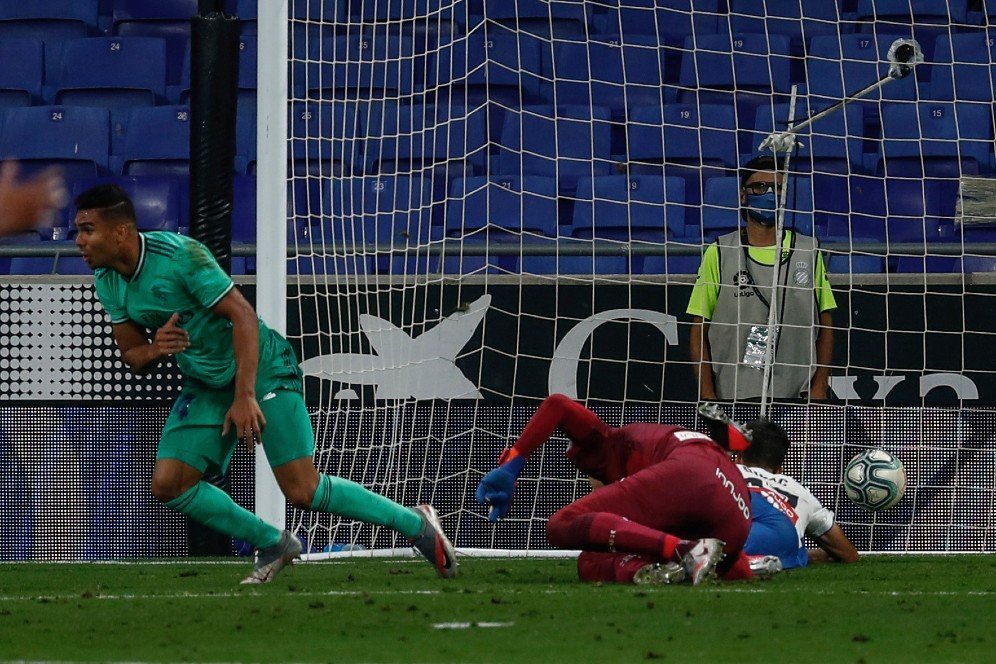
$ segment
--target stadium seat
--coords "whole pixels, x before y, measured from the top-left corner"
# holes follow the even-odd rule
[[[684,237],[684,182],[679,178],[668,178],[649,176],[614,175],[579,179],[571,231],[573,237],[586,239],[590,238],[663,243],[670,239]]]
[[[55,103],[64,105],[114,107],[137,106],[152,106],[165,98],[166,68],[165,44],[161,39],[142,37],[98,37],[64,42],[62,53],[62,63],[59,75],[52,85]]]
[[[974,174],[988,170],[993,138],[993,118],[987,105],[968,103],[934,102],[922,102],[918,104],[883,104],[882,109],[883,142],[877,172],[887,174],[891,177],[959,177],[963,174]]]
[[[167,0],[152,2],[145,0],[114,0],[112,15],[112,34],[122,36],[132,36],[155,37],[163,39],[166,45],[167,68],[166,72],[168,85],[175,86],[181,81],[182,68],[191,33],[191,18],[199,13],[197,0]]]
[[[864,34],[843,34],[839,36],[818,36],[813,39],[807,60],[807,79],[811,107],[824,108],[839,101],[845,96],[862,89],[884,77],[888,73],[887,54],[892,43],[898,38],[909,34],[886,34],[880,32],[877,36]],[[866,96],[865,99],[876,100],[880,98],[888,100],[915,100],[926,93],[926,85],[922,80],[925,75],[917,68],[913,74],[901,80],[892,82]]]
[[[44,70],[43,48],[42,41],[25,38],[23,39],[0,39],[0,61],[3,65],[0,69],[0,107],[16,106],[29,106],[41,99]]]
[[[29,1],[7,0],[0,3],[0,38],[29,38],[45,42],[45,80],[54,80],[58,73],[58,67],[61,62],[61,43],[66,40],[82,38],[99,33],[98,17],[99,13],[98,0],[33,0]]]
[[[446,232],[457,236],[491,226],[497,231],[521,237],[528,235],[552,238],[558,237],[557,215],[557,184],[555,179],[535,176],[479,176],[455,179],[450,188],[446,211]]]
[[[604,15],[593,18],[592,27],[596,33],[607,35],[621,35],[624,43],[635,43],[633,37],[651,36],[661,47],[665,70],[678,72],[684,40],[691,35],[698,37],[716,34],[722,25],[725,30],[728,18],[722,15],[726,9],[724,1],[722,9],[720,0],[629,0],[607,10]]]
[[[483,246],[491,242],[514,246],[525,245],[546,246],[550,247],[550,256],[526,256],[519,253],[484,255],[453,255],[449,251],[444,260],[444,271],[448,273],[485,271],[492,272],[555,272],[556,244],[549,241],[558,237],[558,215],[557,182],[552,177],[522,176],[503,176],[459,178],[452,183],[446,209],[445,235],[465,246]]]
[[[44,0],[16,1],[10,0],[0,3],[0,38],[31,38],[46,41],[57,41],[68,39],[85,37],[98,31],[98,0]]]
[[[236,148],[235,169],[236,173],[245,173],[254,174],[256,169],[257,147],[256,133],[257,127],[257,101],[255,96],[245,96],[238,98],[236,122]]]
[[[835,1],[813,2],[800,2],[796,0],[730,0],[730,29],[735,33],[767,33],[788,36],[791,41],[792,54],[803,55],[805,45],[814,37],[824,35],[837,36],[841,30],[841,14]]]
[[[951,28],[966,25],[968,21],[968,2],[963,0],[857,0],[856,17],[859,26],[866,32],[872,32],[874,25],[888,24],[896,26],[907,23],[912,31],[912,36],[918,40],[924,53],[926,62],[932,62],[934,58],[934,46],[939,36],[950,34]]]
[[[693,103],[730,103],[735,100],[739,106],[757,106],[762,100],[770,101],[769,95],[789,92],[792,62],[789,38],[781,35],[770,35],[751,33],[722,33],[698,37],[687,37],[684,43],[685,53],[682,59],[679,83],[684,90],[678,101]]]
[[[295,101],[290,105],[290,140],[288,146],[288,155],[294,175],[312,175],[339,176],[352,173],[355,166],[362,164],[360,133],[355,105],[339,101],[322,103]]]
[[[424,59],[414,54],[412,37],[390,37],[384,40],[371,40],[359,35],[310,42],[308,62],[294,69],[293,92],[296,97],[339,99],[358,99],[391,97],[411,93],[416,79],[415,61],[424,66]],[[247,35],[243,42],[247,48],[256,48]],[[240,77],[240,86],[248,82]],[[419,72],[418,80],[426,75]]]
[[[611,113],[607,108],[577,106],[554,107],[546,106],[524,107],[518,118],[507,117],[503,127],[498,163],[499,173],[507,175],[538,175],[557,178],[561,193],[572,194],[579,178],[611,174],[614,167],[611,157],[611,128],[609,124]]]
[[[706,180],[703,198],[702,221],[702,231],[705,243],[709,243],[715,241],[717,237],[740,228],[741,221],[739,195],[740,191],[739,179],[735,177],[719,177]]]
[[[487,101],[498,102],[516,107],[540,101],[541,74],[544,70],[542,49],[550,47],[528,33],[518,33],[489,24],[486,36],[483,24],[466,35],[441,44],[437,52],[430,55],[426,73],[419,76],[428,91],[441,87],[436,93],[441,97],[440,103],[473,105]]]
[[[331,233],[324,239],[326,252],[335,246],[338,264],[331,266],[347,273],[363,268],[369,268],[385,274],[424,274],[437,269],[439,257],[428,253],[429,242],[434,239],[431,222],[433,209],[430,181],[426,178],[410,177],[372,176],[347,180],[335,179],[326,182],[323,197],[328,203],[326,208],[332,212],[323,232]],[[372,256],[373,246],[391,246],[395,249],[411,248],[414,252]],[[369,261],[352,261],[352,254],[369,254]]]
[[[289,15],[292,20],[290,30],[290,51],[295,60],[292,71],[303,70],[304,61],[315,43],[341,36],[337,31],[349,25],[347,18],[348,2],[316,2],[312,0],[292,0],[289,4]]]
[[[627,108],[642,105],[660,105],[665,84],[669,82],[667,68],[656,37],[648,35],[614,35],[595,36],[584,42],[559,42],[555,45],[550,67],[543,77],[551,82],[541,84],[541,95],[551,103],[591,105],[608,107],[613,110],[613,116],[621,120],[625,118]]]
[[[121,151],[112,157],[112,167],[115,172],[125,175],[162,175],[185,177],[189,174],[190,144],[190,111],[188,106],[161,106],[146,108],[133,108],[122,123]]]
[[[52,163],[62,166],[68,178],[94,176],[106,172],[108,165],[109,135],[109,113],[107,109],[63,106],[38,106],[8,109],[0,142],[0,158],[18,158],[27,172]]]
[[[486,2],[482,0],[470,0],[467,4],[467,12],[473,16],[484,16],[495,24],[547,39],[583,39],[586,33],[586,26],[590,19],[590,7],[587,3],[569,2],[545,2],[541,0],[518,0],[514,3],[500,2]]]
[[[808,170],[838,173],[859,172],[863,170],[864,119],[861,106],[853,103],[822,118],[801,133],[800,140],[801,145],[793,154],[793,170]],[[762,106],[757,109],[753,133],[749,135],[748,144],[740,147],[747,152],[755,152],[763,140],[776,130],[781,131],[786,129],[790,109],[789,104],[777,104],[772,107]],[[795,125],[823,109],[811,108],[807,111],[804,98],[795,106]]]
[[[364,172],[372,174],[388,174],[407,171],[426,174],[435,173],[444,182],[470,174],[474,167],[483,172],[486,163],[487,133],[487,121],[483,108],[468,114],[468,109],[456,106],[400,106],[392,101],[381,104],[371,103],[369,112],[362,118],[361,129],[366,155]],[[445,195],[445,188],[437,193]]]
[[[232,242],[242,242],[251,243],[256,241],[256,225],[257,221],[256,206],[256,177],[244,175],[236,175],[233,180],[232,238]],[[288,197],[288,206],[292,204],[294,197],[289,190]]]
[[[996,79],[996,67],[994,57],[996,53],[992,38],[982,31],[964,34],[941,35],[937,39],[931,71],[930,99],[938,100],[978,101],[992,103],[993,97],[993,84]]]

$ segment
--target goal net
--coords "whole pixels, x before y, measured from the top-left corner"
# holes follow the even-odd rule
[[[759,143],[888,76],[891,46],[899,38],[916,39],[926,59],[907,76],[889,82],[798,132],[774,226],[792,252],[772,282],[735,275],[720,287],[774,295],[774,345],[819,345],[820,328],[791,319],[792,306],[831,311],[833,340],[828,349],[830,400],[815,400],[807,387],[788,396],[773,383],[763,402],[720,394],[742,421],[764,412],[786,427],[794,443],[785,467],[831,508],[859,549],[887,551],[993,551],[996,486],[994,304],[996,189],[993,184],[993,50],[985,9],[965,2],[746,0],[441,0],[294,0],[287,20],[289,66],[286,182],[259,180],[260,190],[287,197],[287,314],[289,335],[300,348],[317,436],[319,466],[408,505],[431,501],[459,549],[546,552],[545,519],[590,488],[564,458],[566,439],[554,438],[526,467],[509,517],[494,526],[473,497],[476,484],[518,434],[542,397],[557,391],[586,403],[612,425],[645,420],[701,428],[694,409],[702,394],[690,341],[694,324],[687,307],[707,246],[746,227],[740,166],[760,154]],[[842,468],[853,455],[872,446],[887,449],[905,462],[910,487],[899,506],[874,515],[848,503],[841,486]],[[288,520],[314,553],[356,546],[394,550],[408,545],[392,533],[316,514],[290,511]],[[800,258],[807,237],[816,237],[836,308],[812,296],[822,271]],[[759,370],[798,361],[761,347]],[[284,267],[259,263],[260,289]],[[281,153],[261,138],[260,163]],[[280,56],[260,44],[260,61]],[[275,30],[260,15],[260,36]]]

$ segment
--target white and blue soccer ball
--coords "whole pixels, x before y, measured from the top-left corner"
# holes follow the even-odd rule
[[[906,490],[906,473],[902,462],[896,457],[882,449],[871,449],[857,454],[846,466],[844,474],[844,487],[847,497],[855,504],[870,511],[880,511],[893,506],[901,500]]]

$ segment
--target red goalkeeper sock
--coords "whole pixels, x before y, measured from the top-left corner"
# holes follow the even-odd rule
[[[560,548],[579,549],[590,551],[608,551],[626,553],[636,553],[659,557],[663,548],[666,535],[660,531],[635,523],[615,514],[605,512],[580,514],[573,513],[567,508],[555,514],[548,521],[547,532],[550,543]]]

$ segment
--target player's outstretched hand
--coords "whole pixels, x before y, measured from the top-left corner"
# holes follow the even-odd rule
[[[189,336],[186,330],[178,326],[179,314],[175,312],[164,325],[156,330],[153,341],[159,354],[162,356],[174,355],[186,351],[190,345]]]
[[[266,420],[255,397],[244,396],[237,396],[226,414],[221,436],[227,435],[230,430],[234,430],[241,441],[247,445],[248,449],[252,451],[255,445],[262,442],[262,433],[266,425]]]
[[[515,473],[504,464],[486,474],[481,480],[476,490],[477,502],[490,504],[491,508],[488,515],[489,521],[496,522],[508,513],[517,477]]]
[[[49,168],[25,180],[17,180],[18,164],[13,161],[4,161],[0,168],[0,236],[4,235],[32,230],[38,226],[50,223],[56,211],[65,206],[68,201],[68,195],[61,171],[57,168]]]

